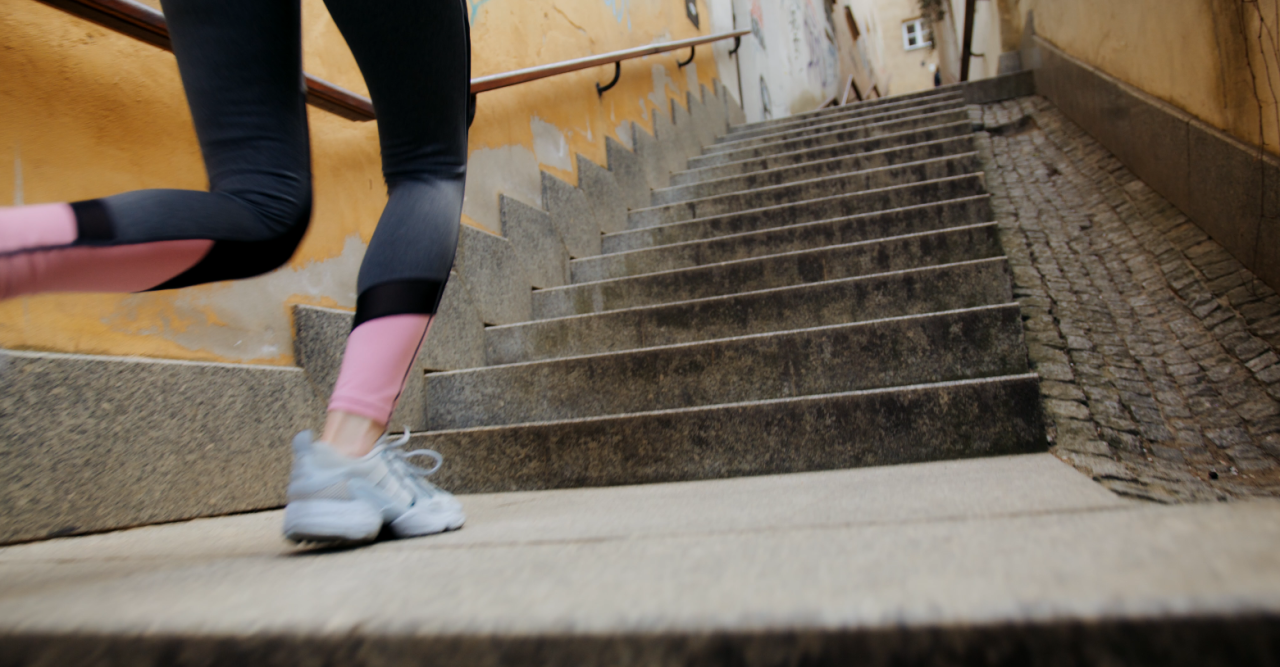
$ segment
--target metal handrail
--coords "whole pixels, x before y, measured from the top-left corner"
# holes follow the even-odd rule
[[[614,85],[620,75],[621,61],[691,47],[690,62],[697,45],[731,38],[735,39],[735,52],[742,37],[752,31],[741,30],[618,51],[472,79],[469,91],[474,94],[602,65],[615,64],[615,79],[607,86],[596,85],[600,94]],[[39,0],[44,3],[113,30],[170,51],[172,47],[163,13],[133,0]],[[376,119],[372,102],[367,98],[306,73],[307,103],[352,120],[367,121]]]
[[[622,61],[687,48],[694,48],[698,45],[731,38],[739,41],[743,35],[751,34],[751,30],[741,30],[670,42],[643,46],[609,53],[586,57],[499,74],[476,78],[471,80],[471,90],[473,94],[579,70],[610,64],[618,64]]]

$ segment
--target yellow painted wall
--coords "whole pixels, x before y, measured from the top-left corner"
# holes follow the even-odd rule
[[[1216,127],[1254,145],[1264,144],[1271,153],[1280,153],[1280,51],[1280,0],[1022,0],[1018,0],[1018,10],[1010,28],[1021,34],[1027,10],[1034,10],[1036,34],[1074,57],[1182,109]]]
[[[0,2],[0,205],[77,200],[150,187],[204,188],[205,177],[172,55],[31,0]],[[312,108],[310,112],[315,198],[312,225],[297,254],[285,268],[256,279],[143,295],[48,295],[0,302],[0,348],[291,365],[289,305],[301,302],[349,308],[354,305],[355,270],[385,201],[374,123],[355,123]],[[668,109],[670,98],[684,104],[686,91],[700,84],[710,87],[717,70],[710,49],[703,49],[691,67],[676,68],[679,52],[625,63],[621,83],[600,100],[593,83],[609,80],[611,66],[482,94],[470,142],[473,163],[501,169],[503,157],[528,155],[532,163],[576,184],[574,152],[605,165],[605,136],[629,142],[624,123],[634,122],[651,131],[655,108]],[[686,17],[681,0],[469,0],[472,9],[473,77],[699,34]],[[304,0],[304,64],[308,72],[362,94],[366,91],[356,65],[320,0]],[[478,214],[464,216],[464,222],[496,232],[496,221]],[[497,196],[469,179],[468,198]],[[468,210],[497,209],[478,198]]]
[[[936,50],[928,47],[910,50],[904,47],[902,28],[904,22],[920,18],[921,13],[917,0],[877,0],[879,21],[883,46],[883,66],[885,74],[880,86],[885,95],[900,95],[933,88],[933,74],[928,65],[937,65],[938,57]]]

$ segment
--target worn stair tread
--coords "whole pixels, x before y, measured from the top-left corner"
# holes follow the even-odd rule
[[[654,206],[688,200],[713,194],[736,192],[762,186],[778,185],[811,179],[819,176],[854,172],[973,152],[975,146],[972,135],[923,142],[916,144],[829,158],[800,164],[758,170],[747,173],[702,181],[685,185],[675,185],[653,190],[651,199]]]
[[[671,175],[669,186],[674,187],[783,167],[801,167],[805,164],[833,158],[854,156],[895,147],[907,147],[946,138],[971,137],[973,132],[972,121],[963,121],[934,125],[924,128],[912,129],[816,147],[727,162],[718,165],[682,170]]]
[[[971,137],[975,127],[970,119],[959,121],[947,122],[864,137],[813,147],[802,147],[794,150],[724,162],[709,166],[691,166],[683,170],[671,173],[669,187],[673,187],[782,167],[799,167],[810,162],[816,162],[837,157],[849,157],[890,148],[901,148],[946,138]]]
[[[977,195],[958,199],[935,202],[756,231],[750,231],[638,249],[620,251],[570,261],[571,283],[580,283],[795,251],[883,238],[973,224],[992,219],[989,195]]]
[[[986,194],[984,174],[980,172],[845,194],[839,194],[710,216],[650,227],[626,230],[602,235],[602,252],[609,253],[717,237],[730,234],[771,229],[840,217],[893,210],[930,201],[953,200]]]
[[[760,144],[781,142],[833,131],[851,129],[927,114],[965,109],[962,101],[942,101],[937,103],[882,111],[873,114],[833,118],[821,123],[763,133],[752,136],[739,137],[705,146],[701,154],[707,155],[740,149]]]
[[[861,101],[838,107],[821,108],[788,116],[783,118],[765,120],[729,126],[729,135],[740,130],[749,130],[755,128],[765,128],[778,125],[797,122],[807,122],[820,119],[827,116],[837,115],[885,106],[918,104],[922,100],[934,97],[959,95],[963,99],[964,93],[959,90],[934,89],[920,92]]]
[[[775,332],[681,344],[431,374],[428,378],[428,431],[649,411],[670,408],[720,404],[1025,373],[1027,369],[1018,303]]]
[[[15,547],[0,551],[7,587],[0,601],[0,630],[6,654],[16,664],[84,665],[103,655],[127,664],[156,665],[190,654],[213,664],[312,664],[347,655],[417,658],[443,665],[526,664],[619,665],[649,655],[674,664],[717,664],[728,653],[749,664],[799,653],[815,664],[930,664],[995,650],[1035,663],[1073,655],[1106,656],[1117,664],[1137,649],[1154,664],[1190,655],[1222,664],[1261,664],[1269,655],[1275,624],[1256,621],[1280,614],[1280,582],[1273,576],[1280,539],[1280,503],[1270,500],[1165,507],[1117,499],[1048,454],[643,486],[464,496],[472,521],[461,531],[427,539],[387,542],[354,551],[305,555],[279,540],[280,511],[209,519]]]
[[[1024,374],[944,382],[631,413],[415,433],[410,447],[429,447],[453,462],[437,474],[444,488],[468,492],[630,484],[853,467],[1043,451],[1047,448],[1039,408],[1038,375]]]
[[[594,312],[650,303],[678,301],[805,282],[812,282],[1004,255],[996,235],[997,223],[991,222],[899,236],[751,258],[545,289],[533,293],[533,319],[540,319],[575,313]]]
[[[1000,257],[690,300],[540,320],[485,328],[486,363],[497,364],[640,348],[790,329],[799,326],[817,326],[1002,303],[1012,299],[1012,283],[1006,258]]]
[[[920,129],[969,120],[968,112],[964,109],[924,114],[846,129],[841,129],[768,143],[764,143],[734,150],[696,156],[689,159],[688,164],[689,169],[724,164],[772,154],[794,152],[800,150],[819,147],[914,129]]]
[[[857,118],[894,109],[905,109],[947,102],[964,103],[964,97],[953,93],[949,93],[926,98],[920,98],[887,104],[876,107],[860,107],[846,106],[825,115],[799,118],[795,116],[789,117],[799,119],[793,121],[786,119],[732,127],[729,132],[717,138],[713,145],[755,135],[781,131],[787,128],[796,128],[831,122],[844,118]]]
[[[755,187],[742,191],[720,193],[672,203],[631,210],[628,215],[628,227],[634,229],[729,213],[784,201],[804,201],[834,194],[850,194],[910,183],[915,183],[980,172],[982,167],[976,151],[860,170],[825,175],[787,183]]]

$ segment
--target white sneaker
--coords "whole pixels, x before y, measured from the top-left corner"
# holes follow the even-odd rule
[[[312,440],[312,431],[302,431],[293,440],[294,460],[284,521],[284,537],[295,542],[362,542],[374,540],[387,523],[398,537],[408,537],[426,535],[460,528],[466,520],[460,503],[450,494],[423,479],[440,468],[443,456],[432,450],[405,451],[401,449],[409,440],[408,428],[402,437],[392,442],[388,434],[380,438],[370,453],[358,460],[343,456],[326,443]],[[422,469],[408,463],[407,459],[414,456],[429,456],[437,461],[431,469]]]

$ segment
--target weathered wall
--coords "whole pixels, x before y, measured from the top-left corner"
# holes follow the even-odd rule
[[[832,25],[828,21],[822,0],[733,0],[733,9],[739,29],[753,29],[754,34],[746,38],[738,55],[742,86],[742,104],[749,122],[781,117],[813,110],[838,92],[840,85],[839,58]]]
[[[918,0],[877,0],[879,11],[885,74],[881,89],[887,96],[916,92],[933,87],[933,72],[929,66],[937,66],[939,52],[934,48],[928,47],[910,50],[905,49],[902,36],[902,26],[904,22],[922,17]]]
[[[0,5],[0,69],[6,73],[0,85],[0,204],[84,199],[147,187],[203,188],[205,178],[172,55],[30,0],[15,0]],[[356,270],[385,199],[374,123],[356,123],[310,108],[315,186],[314,223],[298,252],[286,267],[257,279],[142,295],[51,295],[0,302],[0,348],[288,365],[293,363],[290,305],[301,303],[353,308]],[[627,62],[619,85],[599,99],[593,84],[608,80],[613,68],[600,68],[481,95],[473,129],[464,223],[500,234],[498,191],[535,206],[542,204],[541,169],[576,184],[579,154],[601,165],[606,163],[606,136],[631,145],[630,122],[652,131],[656,109],[669,114],[671,100],[686,103],[686,92],[711,84],[718,68],[712,50],[703,49],[690,67],[675,67],[680,52]],[[680,0],[553,0],[534,4],[517,0],[469,0],[472,14],[473,77],[708,32],[711,24],[693,27]],[[304,0],[304,62],[308,72],[358,92],[366,91],[354,61],[319,0]]]
[[[1169,103],[1249,144],[1264,145],[1269,152],[1280,154],[1280,46],[1280,1],[1274,0],[1019,0],[1012,28],[1021,34],[1027,11],[1034,11],[1035,33],[1073,57],[1143,91]]]

